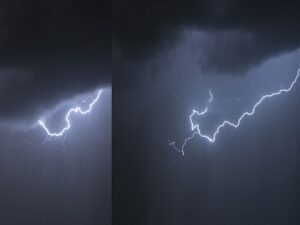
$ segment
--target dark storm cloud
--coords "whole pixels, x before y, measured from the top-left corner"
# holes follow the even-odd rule
[[[114,39],[123,57],[134,59],[142,57],[154,55],[162,50],[162,46],[174,46],[180,35],[180,31],[184,27],[212,33],[211,42],[214,44],[212,49],[205,49],[207,54],[207,64],[203,65],[206,69],[216,70],[236,74],[246,70],[253,65],[260,63],[271,56],[295,49],[300,45],[299,37],[300,31],[298,22],[300,18],[298,9],[300,4],[295,1],[238,1],[234,0],[194,1],[160,1],[156,0],[139,2],[135,0],[127,1],[115,0],[113,7],[113,15],[117,17],[113,27]],[[234,38],[221,35],[217,33],[227,31],[235,31],[240,34]]]
[[[0,18],[1,16],[0,29],[1,35],[0,42],[1,58],[7,59],[14,59],[19,58],[23,59],[23,57],[47,53],[82,50],[88,51],[104,53],[103,49],[109,50],[111,46],[107,46],[111,39],[111,14],[110,12],[111,6],[109,1],[98,1],[92,0],[82,1],[78,0],[72,1],[68,0],[60,1],[38,1],[32,0],[26,1],[14,0],[12,1],[1,1],[0,6]]]
[[[226,224],[287,224],[299,224],[299,217],[296,213],[300,198],[295,199],[299,185],[298,172],[300,168],[294,168],[294,162],[299,161],[297,122],[299,107],[297,97],[299,93],[298,84],[290,93],[268,101],[258,109],[255,116],[244,121],[239,129],[224,129],[217,142],[213,144],[208,143],[197,137],[187,146],[185,156],[170,167],[170,160],[178,158],[177,152],[167,144],[169,139],[181,144],[187,136],[191,135],[189,116],[193,109],[203,110],[208,100],[210,88],[215,97],[208,114],[201,122],[208,122],[208,131],[214,131],[216,123],[225,119],[235,121],[245,110],[249,110],[261,95],[289,85],[299,66],[299,53],[282,54],[299,46],[299,7],[290,1],[237,1],[229,0],[187,1],[132,0],[126,1],[116,0],[113,5],[114,31],[114,87],[113,116],[113,173],[114,195],[113,200],[114,224],[123,224],[127,220],[137,224],[173,225]],[[222,75],[227,74],[246,75],[238,77]],[[212,70],[220,76],[210,76]]]
[[[32,0],[26,1],[14,0],[12,1],[1,1],[0,6],[0,100],[1,107],[0,114],[1,119],[17,119],[32,118],[38,114],[41,108],[50,107],[66,98],[88,91],[100,86],[109,85],[111,73],[111,3],[107,1],[100,1],[92,0],[82,1],[78,0],[74,1],[67,0],[61,1],[38,1]]]

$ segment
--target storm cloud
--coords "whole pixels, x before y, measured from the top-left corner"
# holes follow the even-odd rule
[[[205,60],[199,61],[199,65],[208,71],[223,72],[232,75],[241,75],[253,65],[259,64],[271,57],[297,49],[300,45],[299,36],[300,32],[298,22],[300,17],[298,12],[299,4],[295,1],[241,1],[231,0],[221,1],[217,0],[211,1],[152,1],[140,2],[133,0],[126,2],[116,0],[113,6],[113,14],[117,17],[113,27],[113,36],[115,45],[118,50],[116,56],[127,59],[141,61],[141,58],[148,59],[162,53],[162,52],[175,46],[182,40],[182,36],[186,30],[192,30],[207,33],[207,36],[197,37],[199,38],[196,48],[203,47],[198,51],[205,56]]]
[[[127,220],[137,224],[219,224],[299,224],[299,216],[295,213],[300,200],[295,198],[299,184],[298,173],[299,169],[298,132],[299,124],[297,118],[299,110],[297,99],[299,92],[298,83],[289,94],[273,99],[260,108],[254,118],[244,121],[240,129],[225,129],[216,143],[210,144],[198,137],[188,144],[185,156],[178,161],[178,153],[169,145],[169,141],[175,141],[180,147],[186,137],[191,135],[189,116],[193,109],[204,110],[209,97],[209,89],[213,92],[215,98],[209,109],[207,117],[198,119],[202,128],[210,133],[223,120],[235,121],[244,111],[249,109],[263,95],[288,86],[299,68],[299,7],[296,1],[237,1],[233,0],[215,1],[125,1],[116,0],[113,5],[113,17],[116,24],[113,28],[113,43],[114,79],[113,124],[114,192],[113,207],[116,224],[121,224]],[[170,163],[174,158],[176,163]]]
[[[0,94],[1,110],[0,115],[1,119],[20,120],[27,118],[31,119],[37,116],[42,108],[49,108],[66,98],[72,97],[86,91],[91,91],[100,86],[106,86],[110,85],[111,69],[111,23],[110,2],[90,0],[86,1],[37,1],[31,0],[27,2],[16,0],[14,1],[5,1],[0,3],[0,34]]]

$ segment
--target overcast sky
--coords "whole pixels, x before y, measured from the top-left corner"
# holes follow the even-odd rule
[[[258,108],[255,115],[244,120],[238,129],[224,128],[213,145],[198,137],[187,143],[184,158],[169,145],[170,140],[175,141],[178,147],[191,134],[189,116],[193,109],[203,110],[208,100],[210,89],[215,96],[205,117],[196,119],[210,135],[224,118],[235,122],[244,110],[249,110],[262,95],[288,86],[295,77],[300,64],[300,52],[299,5],[298,1],[178,0],[124,1],[70,0],[58,1],[15,0],[0,2],[0,176],[2,184],[0,190],[0,223],[7,224],[83,225],[110,224],[111,205],[114,224],[153,225],[196,225],[203,224],[228,225],[253,224],[292,225],[300,223],[298,206],[300,202],[299,187],[299,128],[297,119],[300,112],[298,101],[299,83],[287,94],[270,99]],[[45,118],[53,130],[62,122],[63,116],[69,107],[82,103],[82,99],[93,94],[99,87],[106,90],[91,115],[73,118],[74,127],[65,137],[49,140],[42,144],[47,134],[35,124],[40,117]]]
[[[72,224],[77,225],[111,224],[111,82],[111,2],[89,0],[85,1],[23,1],[15,0],[13,1],[1,1],[0,6],[0,133],[0,177],[1,181],[0,196],[0,224],[15,225],[61,225]],[[71,119],[72,128],[65,136],[48,140],[45,131],[36,123],[39,118],[46,118],[45,123],[55,131],[64,126],[64,116],[68,109],[79,104],[85,107],[81,100],[89,101],[99,87],[104,90],[92,113],[87,116],[73,115]]]
[[[299,88],[297,83],[291,92],[265,102],[251,119],[245,119],[238,129],[225,128],[218,137],[213,145],[198,137],[189,142],[185,149],[185,156],[175,163],[180,156],[168,143],[170,139],[180,146],[186,137],[191,135],[189,116],[193,109],[203,110],[209,97],[209,89],[213,92],[215,98],[206,116],[197,120],[206,132],[211,134],[219,123],[225,119],[236,121],[244,110],[249,110],[262,95],[284,87],[288,87],[296,75],[299,67],[299,15],[296,2],[266,1],[151,1],[140,3],[134,0],[128,2],[116,1],[113,10],[118,21],[113,28],[113,60],[116,64],[114,72],[113,131],[114,148],[113,154],[114,162],[115,202],[121,202],[114,210],[119,223],[133,217],[136,224],[170,224],[174,225],[189,224],[298,224],[300,219],[297,212],[299,201],[299,157],[298,122],[299,106],[298,102]]]

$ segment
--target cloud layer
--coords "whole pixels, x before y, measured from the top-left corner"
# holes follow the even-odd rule
[[[16,0],[0,2],[0,16],[1,20],[0,27],[0,97],[1,107],[0,116],[1,120],[30,119],[35,118],[42,108],[49,108],[61,100],[93,89],[99,86],[105,86],[110,83],[111,71],[111,4],[107,1],[88,0],[83,2],[66,0],[57,2],[49,1],[25,1]]]

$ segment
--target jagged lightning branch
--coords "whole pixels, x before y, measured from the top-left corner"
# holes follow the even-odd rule
[[[69,109],[70,110],[66,113],[65,118],[66,126],[58,132],[51,132],[47,127],[43,121],[41,120],[38,121],[39,125],[45,130],[48,136],[52,137],[56,137],[63,136],[67,130],[68,131],[71,127],[70,116],[73,114],[81,113],[79,114],[84,115],[90,113],[93,107],[97,102],[99,99],[102,92],[102,89],[100,89],[97,93],[96,97],[94,99],[89,105],[88,109],[86,110],[81,109],[81,107],[77,106],[73,108]]]
[[[256,108],[263,102],[267,99],[271,98],[280,94],[289,92],[294,86],[298,80],[298,79],[300,75],[300,68],[299,68],[296,76],[288,88],[279,89],[278,91],[262,96],[256,104],[254,104],[254,105],[250,111],[247,111],[242,114],[235,123],[225,120],[219,125],[217,127],[215,131],[212,136],[210,136],[202,132],[199,124],[195,124],[193,121],[193,117],[196,116],[201,116],[207,113],[208,109],[208,107],[207,107],[202,111],[200,112],[194,109],[193,110],[189,117],[192,132],[193,131],[195,131],[191,136],[185,139],[181,147],[180,148],[176,147],[176,145],[174,141],[170,142],[169,145],[173,146],[175,150],[183,154],[184,156],[184,149],[187,143],[192,139],[198,134],[200,137],[205,139],[210,142],[215,142],[217,136],[221,130],[223,128],[227,125],[235,128],[239,127],[240,124],[242,120],[248,116],[252,116],[256,111]],[[212,92],[210,90],[210,97],[208,103],[212,102],[213,98]]]

